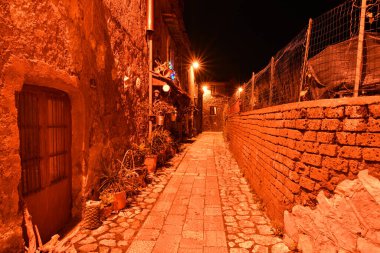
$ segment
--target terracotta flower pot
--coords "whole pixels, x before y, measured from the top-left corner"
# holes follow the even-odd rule
[[[157,118],[157,125],[164,125],[165,116],[163,115],[158,115]]]
[[[151,173],[155,173],[157,164],[157,155],[146,155],[144,162],[144,165],[148,166],[147,167],[148,172]]]
[[[126,208],[125,207],[127,203],[126,197],[126,193],[125,191],[121,191],[121,192],[114,193],[114,197],[113,208],[115,211],[118,211],[124,208]]]

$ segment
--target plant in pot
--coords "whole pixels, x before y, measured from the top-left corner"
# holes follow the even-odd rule
[[[154,173],[156,172],[157,164],[157,159],[158,155],[157,154],[153,154],[150,149],[149,150],[145,157],[144,163],[147,167],[147,171],[150,173]]]
[[[162,125],[164,124],[165,114],[171,114],[175,112],[176,112],[176,108],[168,103],[162,100],[157,99],[153,104],[153,105],[152,109],[157,118],[157,125]]]
[[[157,155],[157,164],[160,165],[166,164],[165,163],[168,157],[167,154],[168,151],[171,150],[173,142],[170,132],[166,130],[162,129],[156,129],[152,132],[152,136],[149,141],[150,145],[150,152]]]
[[[116,161],[112,161],[108,166],[103,166],[103,172],[100,181],[101,183],[99,188],[100,196],[104,209],[109,212],[109,210],[114,211],[118,211],[126,207],[127,201],[127,197],[134,194],[139,187],[143,186],[141,178],[147,176],[143,174],[143,169],[139,167],[135,167],[133,155],[129,156],[132,150],[128,150],[121,161],[117,159]],[[128,159],[132,156],[132,162]]]
[[[111,161],[109,165],[104,167],[103,172],[100,179],[100,186],[99,188],[100,196],[103,206],[106,211],[104,212],[109,212],[109,210],[113,211],[117,211],[125,207],[127,203],[126,200],[126,184],[120,173],[120,167],[115,161]]]
[[[130,185],[137,191],[140,187],[146,187],[146,181],[147,169],[145,163],[145,158],[147,154],[147,149],[144,144],[136,145],[138,144],[132,144],[132,148],[127,151],[124,156],[123,160],[124,161],[120,163],[124,170],[125,175],[129,180]]]

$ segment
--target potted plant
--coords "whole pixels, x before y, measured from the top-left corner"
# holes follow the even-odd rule
[[[145,180],[146,172],[150,170],[147,168],[146,161],[147,156],[149,156],[149,148],[144,145],[146,144],[143,143],[139,145],[135,144],[132,144],[132,148],[126,153],[125,163],[130,169],[134,171],[138,174],[140,178],[137,183],[141,185],[136,186],[138,187],[141,186],[145,184]]]
[[[156,100],[153,104],[153,113],[156,115],[157,119],[157,123],[158,125],[162,125],[164,124],[164,120],[165,114],[170,114],[176,111],[176,108],[168,103],[162,100]]]
[[[101,183],[99,189],[100,194],[100,198],[102,201],[104,209],[112,209],[112,211],[118,211],[122,209],[126,206],[127,202],[127,196],[134,194],[139,187],[144,186],[146,174],[143,167],[135,165],[135,159],[133,150],[128,150],[124,155],[122,160],[111,161],[108,166],[103,166],[103,172],[100,181]]]
[[[157,164],[159,165],[163,165],[167,159],[167,154],[168,150],[170,150],[173,145],[173,140],[169,131],[161,129],[156,129],[152,132],[152,136],[149,141],[150,145],[150,153],[152,154],[156,154],[157,156]]]
[[[111,209],[117,211],[125,207],[127,202],[126,201],[126,183],[120,174],[120,167],[116,165],[115,161],[111,161],[109,165],[110,166],[106,166],[100,179],[101,181],[100,188],[99,186],[100,198],[104,206],[107,207],[111,206]]]
[[[157,166],[157,154],[148,153],[145,157],[144,163],[147,167],[147,171],[150,173],[155,173]]]

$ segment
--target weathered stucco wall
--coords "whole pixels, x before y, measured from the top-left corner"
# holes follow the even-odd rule
[[[147,124],[146,117],[147,111],[146,106],[148,85],[147,80],[147,49],[145,37],[145,17],[146,9],[145,2],[136,0],[126,1],[111,0],[105,1],[76,0],[54,1],[38,1],[16,0],[14,1],[0,1],[0,32],[2,36],[0,43],[0,204],[0,252],[21,252],[23,247],[21,226],[22,217],[18,187],[21,175],[17,118],[17,111],[15,107],[15,92],[20,91],[24,83],[55,88],[68,92],[72,106],[72,177],[73,216],[80,216],[82,205],[86,199],[92,198],[96,190],[97,176],[101,169],[100,161],[118,158],[122,155],[132,142],[141,142],[145,137]]]
[[[328,195],[333,194],[337,184],[346,179],[355,179],[360,170],[368,169],[370,174],[379,178],[380,164],[380,97],[372,97],[349,98],[314,101],[282,105],[229,116],[225,131],[230,144],[231,150],[253,188],[261,197],[268,215],[276,222],[283,226],[284,210],[290,210],[295,205],[315,207],[317,196],[321,190]]]

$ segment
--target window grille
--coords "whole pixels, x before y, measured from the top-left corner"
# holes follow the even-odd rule
[[[70,103],[67,94],[57,90],[28,85],[24,85],[23,90],[16,94],[16,100],[18,111],[18,121],[20,137],[20,153],[22,169],[21,187],[23,195],[38,191],[68,176],[70,171],[71,130]]]

